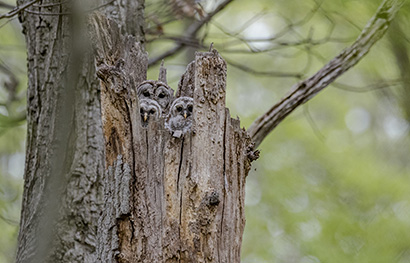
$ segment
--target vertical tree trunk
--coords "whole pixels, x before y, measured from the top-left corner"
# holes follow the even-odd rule
[[[103,170],[103,154],[101,124],[98,119],[100,104],[98,97],[98,84],[95,80],[95,71],[92,63],[85,61],[75,79],[70,79],[69,55],[70,51],[68,34],[71,30],[68,16],[47,16],[31,15],[26,13],[21,19],[26,37],[28,52],[28,66],[29,78],[27,99],[28,109],[27,118],[28,128],[24,190],[17,256],[17,262],[45,262],[47,257],[51,262],[66,262],[87,261],[95,246],[96,222],[99,216],[101,201],[100,175]],[[53,7],[41,11],[46,12],[67,12],[67,8]],[[58,240],[54,239],[57,234]]]
[[[28,9],[36,13],[22,12],[20,18],[26,38],[28,62],[27,125],[27,141],[24,190],[16,262],[97,262],[96,244],[98,219],[101,213],[103,199],[102,182],[104,171],[104,142],[101,124],[99,83],[96,77],[94,59],[86,54],[73,52],[73,39],[81,39],[73,30],[73,17],[69,14],[73,12],[73,1],[43,0],[38,3],[41,7],[32,6]],[[144,42],[143,25],[143,0],[129,0],[106,7],[106,14],[115,18],[122,27],[123,32],[136,35],[139,42]],[[17,5],[22,5],[32,0],[19,0]],[[97,7],[107,1],[93,1]]]
[[[146,128],[141,125],[136,88],[145,78],[147,58],[133,38],[121,36],[115,24],[96,14],[92,20],[97,51],[98,74],[101,80],[103,129],[105,140],[106,162],[107,175],[104,181],[105,206],[100,226],[99,250],[101,262],[211,262],[239,262],[242,236],[245,221],[244,214],[244,191],[245,179],[250,167],[249,153],[251,144],[247,133],[240,128],[239,120],[233,120],[225,107],[226,63],[215,50],[205,53],[197,53],[194,63],[190,65],[181,82],[177,94],[181,96],[192,96],[194,100],[194,125],[191,132],[180,138],[174,138],[164,127],[164,120],[150,122]]]

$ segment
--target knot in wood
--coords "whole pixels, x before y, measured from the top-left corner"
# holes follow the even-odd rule
[[[211,206],[217,206],[220,202],[219,197],[219,193],[217,191],[213,191],[208,195],[207,200],[208,198],[208,205]]]
[[[248,159],[252,162],[256,160],[260,157],[260,151],[258,150],[254,150],[255,143],[252,143],[248,146],[247,151],[247,155]]]

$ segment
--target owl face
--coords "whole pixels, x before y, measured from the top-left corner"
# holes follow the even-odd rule
[[[149,121],[159,119],[161,116],[161,108],[159,104],[154,100],[150,99],[142,99],[139,101],[140,107],[140,112],[142,124],[143,128],[147,126]]]
[[[169,107],[173,96],[172,91],[170,88],[160,84],[161,85],[158,85],[155,91],[155,99],[159,104],[162,108],[162,109],[167,110]]]
[[[146,81],[142,83],[137,89],[138,98],[153,99],[154,99],[154,93],[155,83]]]
[[[171,116],[174,117],[178,115],[182,116],[185,119],[190,118],[192,114],[193,108],[193,99],[189,97],[179,97],[181,98],[177,98],[172,104],[171,109]]]
[[[167,112],[169,108],[171,102],[173,98],[173,90],[166,84],[162,82],[158,81],[147,80],[140,84],[140,85],[137,89],[138,98],[141,99],[151,99],[157,101],[159,105],[160,105],[163,112]]]
[[[191,130],[191,127],[193,122],[192,118],[193,110],[193,104],[194,102],[192,98],[188,97],[182,97],[175,99],[171,106],[169,114],[165,123],[165,128],[169,130],[173,136],[179,138]]]

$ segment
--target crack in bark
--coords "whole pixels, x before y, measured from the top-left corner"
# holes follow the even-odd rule
[[[230,115],[228,110],[226,110],[226,114],[225,119],[223,133],[223,155],[222,153],[223,159],[223,180],[224,178],[222,193],[223,191],[223,196],[222,213],[221,217],[220,234],[218,241],[219,242],[218,247],[218,258],[220,263],[221,261],[221,256],[220,250],[222,249],[221,246],[221,240],[223,236],[224,230],[223,226],[224,222],[225,205],[226,199],[226,189],[228,186],[226,175],[226,163],[227,159],[226,148],[226,138],[227,122],[229,118],[230,120]]]
[[[179,217],[179,240],[181,237],[181,228],[182,216],[182,212],[183,204],[182,206],[183,200],[183,186],[181,189],[181,193],[179,193],[180,176],[182,164],[183,162],[183,156],[184,142],[185,138],[182,138],[181,143],[180,161],[179,164],[177,178],[177,192],[180,196],[180,201],[179,206],[180,210]],[[179,263],[181,259],[182,249],[181,242],[180,241],[179,258]]]
[[[182,165],[183,155],[184,138],[182,138],[181,142],[180,159],[178,170],[177,177],[177,192],[179,192],[179,188],[180,174]]]

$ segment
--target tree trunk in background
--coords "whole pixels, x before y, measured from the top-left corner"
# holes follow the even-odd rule
[[[103,215],[100,223],[98,248],[101,262],[240,262],[240,249],[245,220],[244,213],[244,197],[245,179],[250,167],[251,160],[247,157],[251,144],[248,134],[241,129],[239,121],[231,118],[225,106],[226,71],[226,63],[215,50],[207,53],[197,53],[194,63],[189,66],[177,93],[181,96],[189,96],[194,98],[194,123],[193,132],[187,134],[182,138],[174,138],[164,127],[164,120],[150,122],[145,129],[141,124],[138,102],[135,88],[146,78],[147,56],[140,48],[132,37],[123,37],[119,32],[115,22],[106,20],[102,15],[94,15],[91,24],[93,29],[97,55],[98,74],[101,79],[101,88],[103,127],[105,142],[107,176],[104,178],[105,196]]]
[[[22,12],[20,18],[26,38],[28,62],[27,125],[27,142],[23,200],[16,262],[97,262],[97,226],[102,207],[103,197],[102,181],[104,170],[104,142],[101,125],[99,85],[95,73],[94,59],[90,56],[72,51],[76,44],[71,36],[77,33],[72,23],[78,21],[71,16],[54,14],[73,12],[71,1],[65,2],[55,0],[38,2],[45,7],[31,7],[31,11],[45,13],[40,15]],[[129,0],[107,7],[107,15],[111,15],[122,27],[123,32],[134,34],[139,42],[144,42],[143,27],[143,0],[135,1]],[[18,6],[31,1],[19,0]],[[102,4],[95,0],[94,5]]]

